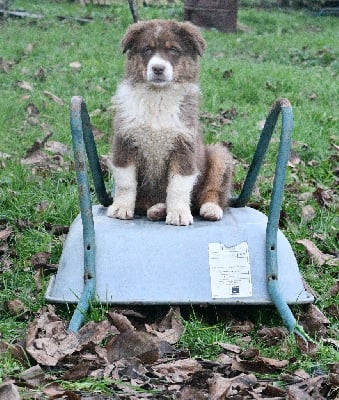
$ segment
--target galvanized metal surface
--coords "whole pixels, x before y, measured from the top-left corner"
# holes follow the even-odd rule
[[[265,265],[265,249],[267,216],[251,208],[231,208],[225,215],[222,221],[212,223],[196,218],[193,225],[186,227],[169,226],[162,222],[151,222],[144,218],[138,218],[128,221],[106,218],[106,208],[96,205],[93,210],[95,233],[96,255],[96,298],[101,302],[109,302],[117,304],[272,304],[267,288]],[[225,296],[222,300],[212,298],[208,247],[210,243],[221,243],[229,247],[237,245],[242,242],[248,242],[253,291],[252,297]],[[83,277],[84,271],[83,266],[82,223],[79,215],[71,226],[59,265],[58,276],[51,282],[46,299],[53,302],[77,302],[84,290]],[[299,273],[297,263],[290,245],[284,235],[278,231],[278,262],[285,267],[280,270],[279,283],[286,303],[310,303],[314,299],[305,291]]]

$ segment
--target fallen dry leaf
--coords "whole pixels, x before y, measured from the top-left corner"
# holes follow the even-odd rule
[[[50,161],[50,157],[44,151],[38,150],[33,153],[27,156],[23,159],[22,158],[21,162],[23,165],[37,166],[46,166],[48,165]]]
[[[86,346],[93,344],[100,344],[106,337],[117,333],[111,326],[108,321],[104,321],[97,323],[92,321],[84,325],[77,334],[67,331],[65,322],[60,319],[55,313],[53,306],[48,305],[47,308],[43,308],[38,318],[31,323],[28,327],[26,341],[26,351],[39,363],[48,366],[55,366],[66,357],[72,355],[75,351],[79,352]]]
[[[133,331],[129,330],[112,338],[106,346],[108,360],[111,362],[117,361],[121,359],[126,359],[136,357],[140,359],[143,363],[148,364],[154,363],[160,356],[160,347],[159,340],[150,334],[145,332]]]
[[[23,51],[24,55],[27,55],[33,51],[33,45],[32,43],[28,43],[24,49]]]
[[[339,319],[339,305],[334,303],[334,304],[329,305],[326,309],[327,312],[332,316],[337,319]]]
[[[257,127],[260,131],[264,128],[266,121],[267,120],[261,120],[257,122]]]
[[[62,399],[65,393],[65,391],[61,386],[61,384],[53,382],[43,387],[43,393],[48,396],[49,399]]]
[[[5,229],[0,230],[0,241],[5,241],[13,234],[13,230],[9,228],[5,228]]]
[[[214,343],[220,346],[220,347],[229,352],[230,352],[234,353],[239,354],[242,352],[242,348],[239,346],[233,344],[221,342],[216,342]]]
[[[339,385],[339,362],[337,362],[331,365],[330,366],[329,381],[338,391]]]
[[[331,346],[337,351],[339,351],[339,340],[331,339],[333,338],[329,338],[327,339],[323,339],[322,342],[327,345]]]
[[[91,127],[93,135],[96,140],[99,140],[103,138],[105,134],[105,133],[96,127],[92,125]]]
[[[324,265],[327,261],[333,258],[333,256],[326,254],[322,253],[312,241],[308,239],[303,239],[301,240],[297,240],[297,243],[302,244],[304,247],[313,264],[320,266]]]
[[[228,79],[233,76],[233,70],[231,69],[229,70],[225,70],[222,75],[223,79],[226,79],[224,80]]]
[[[309,205],[305,205],[307,206],[302,207],[301,217],[303,222],[308,222],[314,219],[316,215],[316,213],[313,207]]]
[[[327,327],[330,322],[325,316],[319,309],[318,307],[313,304],[306,305],[306,310],[300,314],[299,318],[299,322],[308,333],[317,339],[325,337],[327,331]]]
[[[309,379],[311,376],[303,369],[298,369],[293,372],[293,375],[302,379]]]
[[[17,317],[21,315],[26,314],[28,313],[28,309],[26,307],[20,300],[16,299],[14,300],[10,300],[6,302],[7,309],[9,314],[12,316],[17,316]]]
[[[10,354],[15,360],[19,361],[22,366],[26,366],[29,362],[29,358],[28,355],[24,349],[20,344],[10,344],[6,342],[0,342],[0,354],[5,352]]]
[[[318,400],[322,400],[327,398],[327,394],[329,390],[326,386],[327,376],[320,376],[304,380],[300,383],[293,384],[287,388],[287,395],[288,400],[312,400],[316,399]]]
[[[5,160],[11,158],[11,155],[8,154],[0,151],[0,158],[1,160]]]
[[[181,316],[179,307],[175,308],[171,307],[168,313],[160,323],[155,323],[150,326],[146,324],[146,331],[158,337],[159,340],[165,341],[171,344],[177,343],[184,330]]]
[[[16,385],[14,385],[13,381],[9,381],[1,384],[0,385],[0,400],[21,400],[21,398],[18,389]]]
[[[298,195],[298,200],[302,201],[306,201],[310,200],[313,196],[313,192],[303,192]]]
[[[64,160],[62,156],[58,154],[52,156],[48,155],[45,151],[39,150],[21,160],[21,164],[32,167],[32,174],[35,175],[39,174],[45,176],[51,171],[63,171],[68,168],[68,164]]]
[[[326,265],[337,267],[339,267],[339,257],[334,257],[333,255],[333,258],[332,258],[327,261],[326,260]]]
[[[229,330],[234,333],[246,333],[253,332],[254,330],[254,324],[252,321],[246,320],[240,321],[237,320],[233,322]]]
[[[107,320],[100,321],[102,322],[97,322],[91,321],[87,323],[81,328],[77,334],[79,345],[76,351],[80,351],[84,346],[86,346],[91,343],[95,345],[101,344],[103,340],[109,336],[116,335],[118,332],[116,328],[112,326]]]
[[[39,111],[37,107],[32,103],[30,103],[26,106],[25,110],[27,114],[28,117],[37,117],[39,115]]]
[[[44,228],[53,235],[58,236],[60,236],[68,233],[69,231],[69,225],[54,225],[48,222],[45,222],[44,224]]]
[[[85,378],[89,376],[90,369],[93,364],[93,362],[88,360],[80,360],[77,364],[66,371],[61,377],[62,380],[71,381],[76,381]]]
[[[242,393],[247,390],[252,391],[252,388],[257,384],[257,380],[255,376],[251,374],[242,374],[233,378],[225,378],[221,376],[216,375],[213,379],[210,380],[209,395],[209,400],[222,400],[226,399],[231,398],[235,395],[239,395],[239,392]]]
[[[42,212],[48,209],[50,203],[46,200],[43,200],[37,204],[36,209],[38,212]]]
[[[286,393],[285,389],[269,384],[267,384],[266,387],[263,388],[261,392],[261,394],[265,396],[264,398],[270,399],[273,400],[285,400],[286,398]]]
[[[2,58],[4,57],[0,57],[0,71],[1,71],[8,74],[10,70],[10,69],[14,64],[14,62],[12,61],[7,61]]]
[[[76,349],[79,343],[75,333],[67,333],[65,323],[59,319],[53,321],[55,314],[50,315],[46,313],[29,325],[26,343],[26,350],[39,364],[49,366],[56,366],[60,360],[64,359],[68,355],[73,353]]]
[[[69,65],[72,70],[76,72],[80,71],[81,67],[81,63],[78,61],[73,61],[75,62],[71,62]]]
[[[54,141],[47,141],[44,146],[44,149],[50,152],[55,154],[59,154],[63,156],[67,154],[70,154],[70,149],[64,144],[60,142]]]
[[[317,189],[313,192],[313,196],[321,206],[327,207],[330,206],[333,200],[333,191],[331,190],[325,190],[319,187],[317,187]]]
[[[201,389],[207,389],[209,385],[208,381],[214,377],[214,372],[210,369],[204,369],[196,371],[190,377],[185,383],[190,386]]]
[[[302,354],[306,354],[310,356],[315,356],[317,353],[318,347],[316,343],[311,340],[296,333],[294,335],[295,337],[296,345],[299,350]]]
[[[286,338],[287,337],[289,333],[286,327],[274,327],[270,328],[264,327],[258,331],[258,335],[266,344],[271,345],[276,345]]]
[[[159,377],[165,377],[173,382],[178,383],[183,382],[190,378],[193,374],[202,369],[202,367],[198,361],[194,359],[181,359],[175,361],[166,363],[156,364],[151,367],[152,372],[156,374]]]
[[[35,79],[41,82],[45,81],[46,79],[46,73],[45,69],[41,66],[39,66],[36,71],[34,75]]]
[[[35,141],[31,147],[26,150],[25,159],[26,159],[31,156],[38,151],[41,150],[47,141],[53,134],[51,131],[48,131],[42,140],[39,139],[35,140]]]
[[[44,93],[44,95],[52,100],[56,103],[62,106],[64,105],[64,101],[59,97],[52,93],[46,90],[42,93]]]
[[[186,385],[177,392],[179,392],[178,395],[179,395],[178,399],[183,400],[193,400],[191,399],[198,400],[206,400],[206,393],[202,392],[200,388],[193,387],[188,385]]]
[[[46,266],[51,255],[51,253],[47,252],[41,252],[34,254],[31,258],[31,263],[33,267],[38,268]]]
[[[259,352],[260,353],[258,349],[251,347],[250,347],[242,351],[241,355],[242,359],[247,359],[245,360],[253,359],[259,356]]]
[[[335,283],[330,289],[329,293],[331,297],[335,296],[339,294],[339,281],[338,279]]]
[[[46,379],[45,374],[39,364],[34,366],[20,373],[19,377],[28,384],[33,387],[38,387],[45,383]]]
[[[232,369],[235,371],[245,372],[249,371],[261,373],[263,374],[274,373],[284,368],[288,365],[288,360],[278,360],[270,358],[264,357],[258,357],[252,360],[243,360],[237,355],[232,363]]]
[[[302,162],[299,155],[296,151],[292,150],[291,150],[288,162],[288,166],[292,168],[296,168],[297,166],[298,165],[302,163]]]
[[[129,331],[133,331],[136,329],[127,317],[117,312],[112,311],[114,312],[109,312],[108,311],[107,316],[111,323],[117,328],[120,333],[123,333]]]
[[[32,84],[26,81],[17,81],[17,86],[22,89],[24,90],[31,91],[29,92],[33,91],[33,87]]]

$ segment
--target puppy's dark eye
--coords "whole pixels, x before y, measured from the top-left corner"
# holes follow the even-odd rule
[[[172,47],[168,49],[169,54],[171,54],[173,56],[178,56],[180,55],[180,51],[179,49],[175,47]]]
[[[142,52],[143,52],[143,55],[148,56],[152,55],[153,51],[154,50],[150,47],[148,46],[144,48]]]

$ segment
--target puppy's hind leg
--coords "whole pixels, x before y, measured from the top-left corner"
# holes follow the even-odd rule
[[[200,216],[207,220],[216,221],[222,219],[223,215],[223,210],[228,204],[230,196],[233,172],[233,159],[227,148],[220,145],[211,145],[206,147],[207,163],[207,168],[205,174],[205,179],[202,185],[201,191],[198,197],[198,205],[200,209]]]

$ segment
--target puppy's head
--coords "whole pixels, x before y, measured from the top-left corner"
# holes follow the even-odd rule
[[[146,82],[153,86],[158,87],[165,86],[173,82],[193,82],[197,80],[198,70],[198,57],[202,55],[205,48],[205,42],[197,28],[189,22],[182,22],[159,20],[153,20],[145,22],[140,22],[132,25],[128,30],[122,40],[122,48],[124,53],[127,52],[126,77],[135,82]]]

